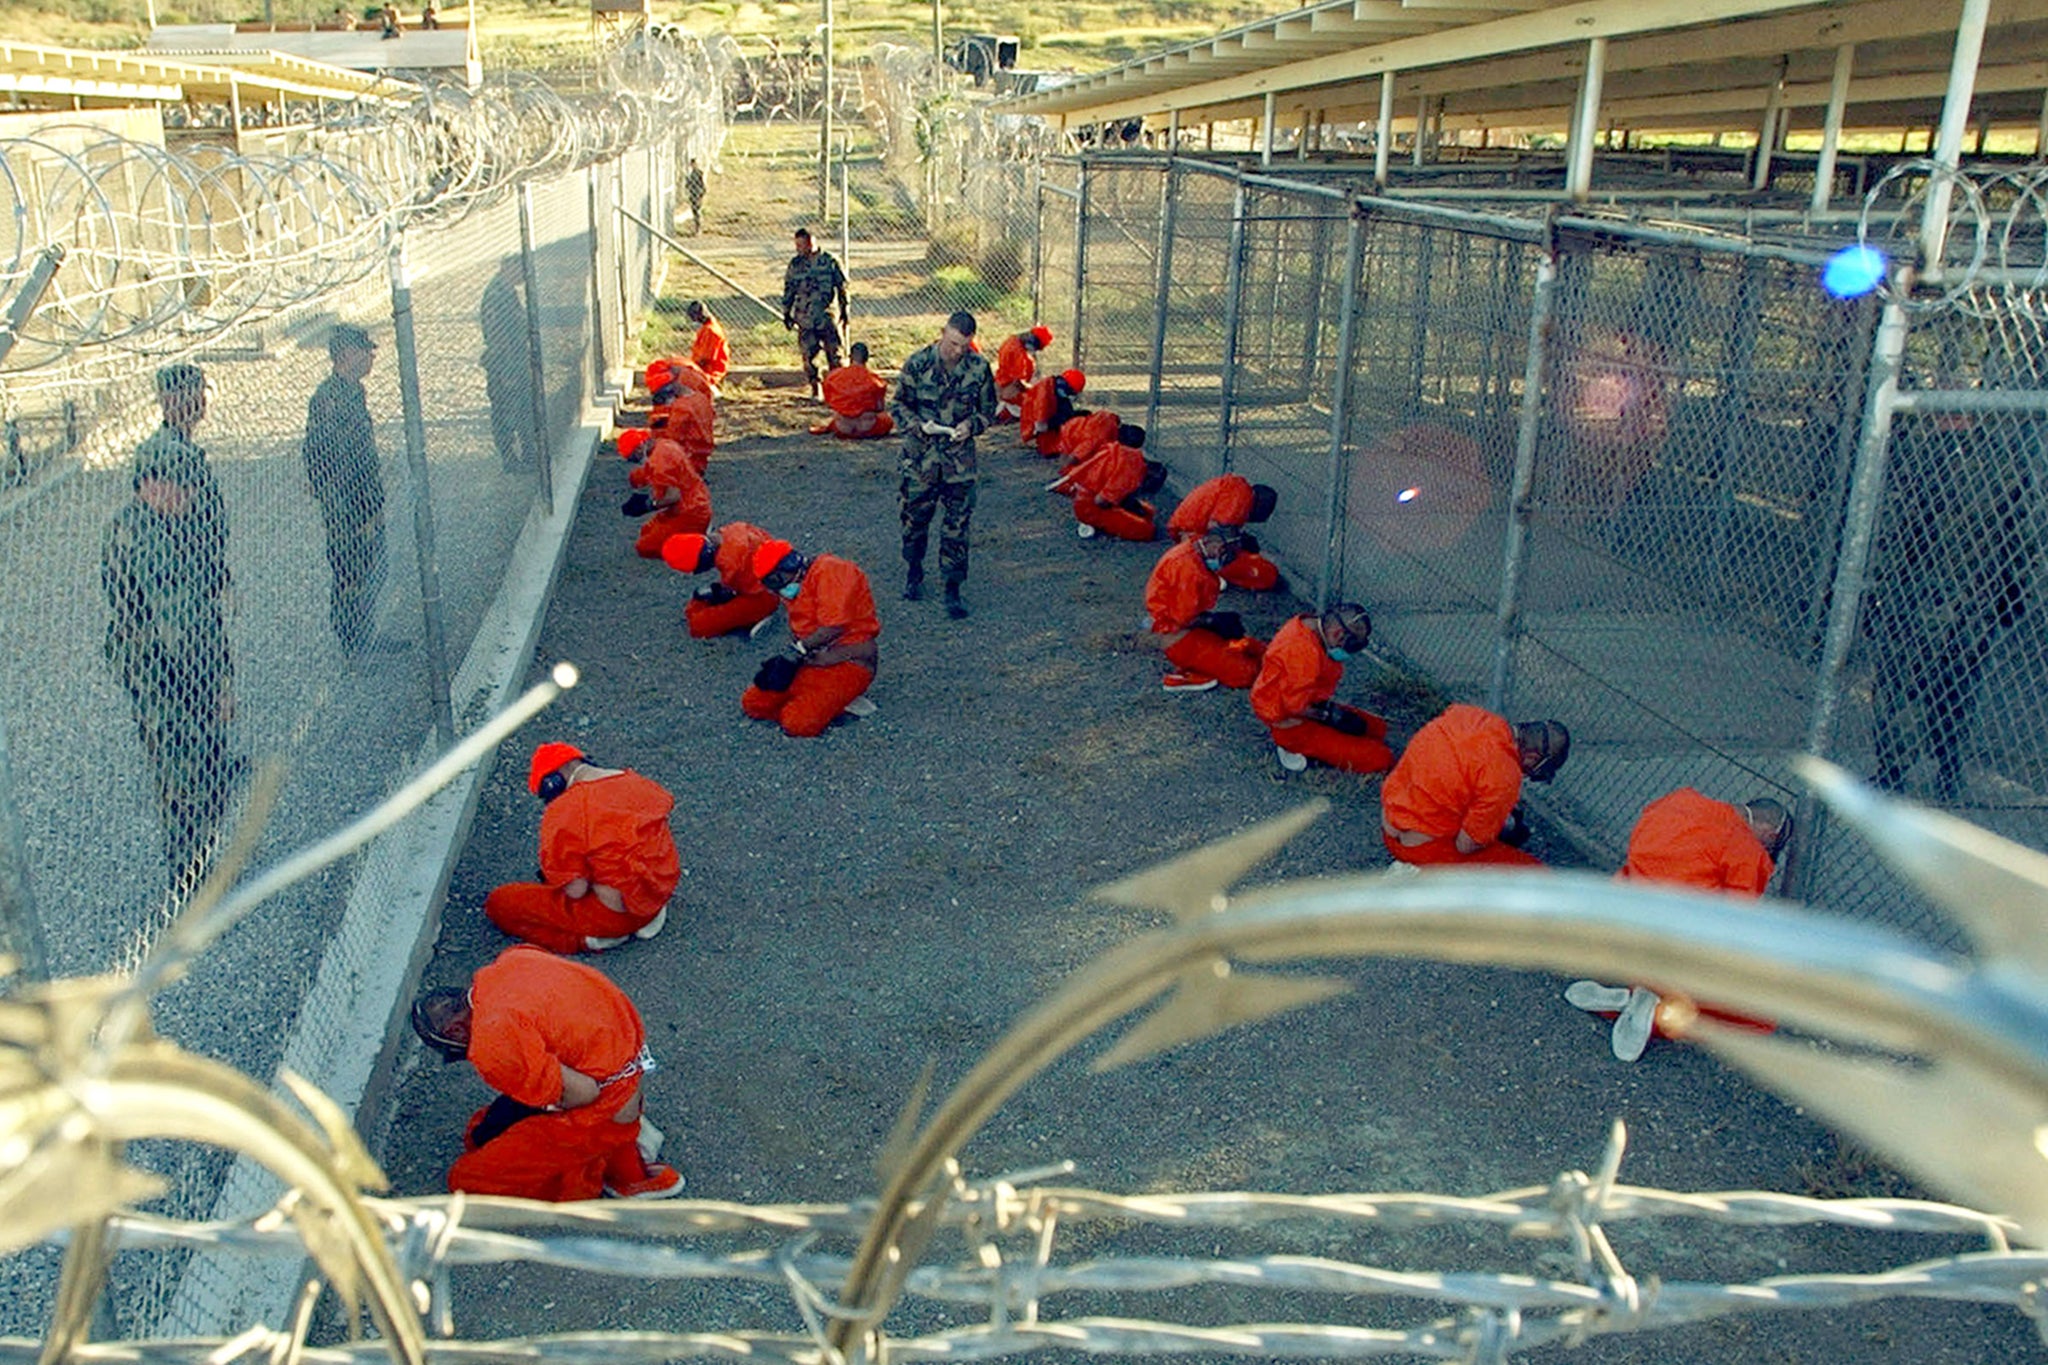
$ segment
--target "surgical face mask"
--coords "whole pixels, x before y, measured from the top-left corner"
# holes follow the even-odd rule
[[[1328,647],[1327,652],[1331,659],[1341,662],[1349,660],[1352,656],[1352,651],[1342,647]]]
[[[1222,562],[1219,558],[1204,556],[1203,562],[1207,569],[1213,572],[1219,571],[1223,567]]]
[[[797,598],[800,592],[800,582],[791,581],[778,589],[779,595],[786,600],[793,600]]]

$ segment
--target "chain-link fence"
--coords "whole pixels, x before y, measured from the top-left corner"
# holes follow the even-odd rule
[[[1286,180],[1188,158],[1093,156],[1074,166],[1079,217],[1066,241],[1057,163],[1046,170],[1040,218],[1040,315],[1073,306],[1092,399],[1145,411],[1180,489],[1227,468],[1279,490],[1281,510],[1261,533],[1311,596],[1356,598],[1374,609],[1379,643],[1445,693],[1572,724],[1573,767],[1543,800],[1596,858],[1616,864],[1640,807],[1681,784],[1728,799],[1796,794],[1786,757],[1811,747],[1895,789],[1954,808],[2035,847],[2048,846],[2040,757],[2048,635],[2038,609],[2037,493],[2048,409],[2041,295],[2029,287],[1947,292],[1967,305],[1921,315],[1895,304],[1905,394],[1881,384],[1878,298],[1835,299],[1818,286],[1822,244],[1773,244],[1610,222],[1353,197],[1340,172]],[[1881,870],[1861,844],[1809,828],[1785,879],[1787,892],[1953,943],[1954,930]],[[2007,230],[1996,251],[2008,274],[2040,235]],[[2005,198],[2025,209],[2031,180]]]
[[[611,203],[660,219],[677,178],[667,142],[477,197],[458,221],[416,223],[393,242],[390,268],[205,331],[204,345],[176,359],[93,341],[7,385],[10,477],[6,482],[0,693],[11,782],[0,798],[19,819],[27,889],[4,905],[12,939],[40,943],[54,975],[131,971],[221,858],[257,769],[280,763],[283,787],[252,851],[257,867],[314,840],[403,780],[451,729],[472,727],[461,678],[529,519],[581,465],[574,441],[618,351],[617,329],[646,305],[655,268],[637,229],[623,236]],[[411,946],[349,931],[351,903],[403,896],[419,872],[369,852],[270,900],[164,997],[160,1026],[187,1047],[267,1076],[286,1052],[339,1060],[349,1000],[307,1003],[317,976],[345,980]],[[139,1252],[117,1262],[115,1300],[123,1331],[211,1322],[221,1294],[205,1262]],[[169,1182],[163,1207],[188,1217],[214,1208],[227,1165],[215,1154],[161,1144],[135,1155]],[[49,1312],[50,1263],[31,1255],[4,1263],[10,1330],[34,1330]]]

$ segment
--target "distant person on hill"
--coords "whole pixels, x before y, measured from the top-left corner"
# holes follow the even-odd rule
[[[436,8],[432,4],[428,4],[423,7],[421,15],[420,26],[422,30],[438,30],[441,26]]]
[[[684,184],[685,192],[690,207],[693,233],[701,233],[703,225],[703,206],[706,190],[705,176],[698,162],[693,157],[688,163]]]

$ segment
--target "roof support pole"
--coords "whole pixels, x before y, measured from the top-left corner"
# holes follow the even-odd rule
[[[1781,57],[1776,78],[1769,92],[1753,164],[1752,187],[1753,191],[1761,191],[1768,187],[1773,151],[1780,137],[1780,121],[1786,112],[1782,104],[1788,65],[1787,59]]]
[[[1392,112],[1394,71],[1388,70],[1381,73],[1379,109],[1376,134],[1374,179],[1377,187],[1386,188],[1389,177],[1389,164],[1392,135]]]
[[[1607,48],[1606,37],[1595,37],[1588,40],[1584,70],[1568,145],[1567,191],[1572,198],[1583,201],[1589,197],[1593,165],[1594,137],[1598,124]]]
[[[1276,93],[1270,90],[1265,93],[1260,124],[1260,162],[1263,169],[1271,167],[1275,135],[1276,109]]]
[[[1854,66],[1855,44],[1843,44],[1836,49],[1829,99],[1824,122],[1822,146],[1819,153],[1811,202],[1811,211],[1817,215],[1827,211],[1831,197],[1847,94]]]
[[[1428,95],[1420,95],[1418,99],[1415,129],[1412,142],[1411,155],[1412,166],[1419,168],[1425,164],[1425,145],[1428,127],[1430,108],[1430,101]]]
[[[1933,160],[1949,170],[1959,166],[1961,142],[1968,119],[1991,0],[1964,0],[1958,25],[1948,86],[1946,91],[1937,141],[1932,150]],[[1952,185],[1948,178],[1936,177],[1930,182],[1922,220],[1921,239],[1922,259],[1928,264],[1939,264],[1946,246]]]
[[[2037,124],[2036,160],[2048,155],[2048,90],[2044,90],[2042,106]]]
[[[1304,161],[1308,160],[1311,127],[1314,115],[1312,110],[1304,108],[1301,115],[1296,144],[1296,161]]]

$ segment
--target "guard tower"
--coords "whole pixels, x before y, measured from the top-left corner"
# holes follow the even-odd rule
[[[601,52],[612,51],[646,29],[650,18],[650,0],[590,0],[591,34],[594,50]]]

